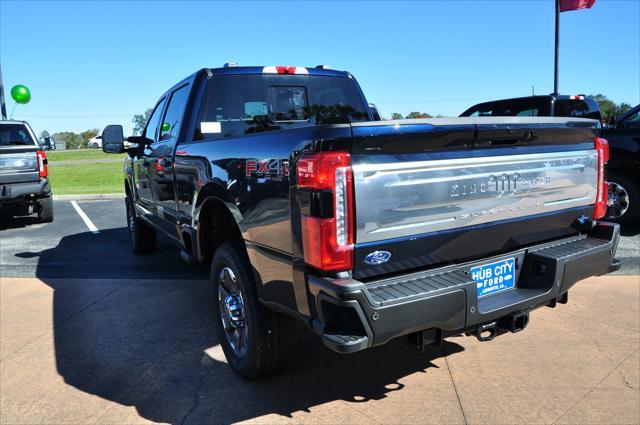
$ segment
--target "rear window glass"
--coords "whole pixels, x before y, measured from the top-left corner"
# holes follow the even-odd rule
[[[0,124],[0,146],[15,146],[28,145],[32,146],[36,144],[26,127],[21,124]]]
[[[217,76],[209,80],[202,103],[194,136],[195,140],[225,137],[232,137],[261,132],[323,124],[337,124],[368,120],[368,115],[360,95],[353,81],[347,78],[291,75],[286,76],[272,75],[234,75],[232,76]]]
[[[269,89],[269,110],[265,109],[265,113],[269,114],[274,121],[303,121],[309,119],[310,110],[308,107],[306,89],[303,87],[270,86]]]

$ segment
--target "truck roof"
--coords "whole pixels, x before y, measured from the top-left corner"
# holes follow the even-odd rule
[[[16,120],[0,120],[0,124],[28,124],[26,121]]]
[[[266,74],[303,74],[317,76],[325,76],[351,78],[351,74],[345,71],[342,71],[331,69],[324,67],[310,67],[288,66],[236,66],[233,65],[216,68],[206,68],[205,72],[212,75],[243,75]],[[294,70],[291,72],[286,72],[289,70]]]
[[[165,95],[184,83],[193,78],[204,75],[210,76],[219,75],[263,75],[261,74],[272,75],[282,74],[289,75],[304,75],[333,77],[350,78],[354,78],[349,72],[330,69],[325,66],[308,67],[286,66],[247,66],[225,65],[226,66],[215,68],[202,68],[190,75],[180,80],[162,94]]]

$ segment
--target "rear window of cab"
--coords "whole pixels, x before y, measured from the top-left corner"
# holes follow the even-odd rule
[[[369,120],[361,95],[353,81],[347,78],[322,76],[276,75],[227,75],[214,77],[208,80],[195,129],[194,140],[241,136],[254,133],[323,124],[341,124]]]
[[[24,125],[16,123],[2,123],[0,126],[0,146],[22,146],[27,145],[32,146],[36,144],[30,133]]]

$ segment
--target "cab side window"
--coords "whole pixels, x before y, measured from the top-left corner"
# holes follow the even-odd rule
[[[157,132],[166,100],[166,98],[162,98],[158,103],[155,108],[148,122],[145,130],[143,136],[151,140],[155,141]]]
[[[189,90],[189,86],[185,85],[174,91],[169,102],[160,130],[160,141],[175,139],[178,137],[180,130],[182,119],[188,98]]]

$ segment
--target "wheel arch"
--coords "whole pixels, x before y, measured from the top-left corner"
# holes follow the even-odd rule
[[[196,232],[196,254],[199,261],[207,262],[211,260],[215,251],[222,243],[234,240],[241,241],[244,247],[244,241],[242,227],[242,215],[235,204],[226,199],[224,191],[215,184],[210,184],[203,187],[197,199],[194,217],[194,221]]]

